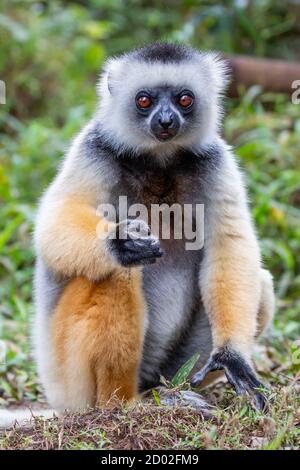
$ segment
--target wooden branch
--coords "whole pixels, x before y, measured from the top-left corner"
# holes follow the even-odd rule
[[[229,96],[238,96],[238,85],[241,84],[247,88],[253,85],[260,85],[264,90],[272,92],[281,92],[291,94],[293,93],[292,82],[296,80],[300,80],[300,63],[269,59],[265,59],[243,56],[232,56],[226,57],[232,76],[232,81],[229,88]]]

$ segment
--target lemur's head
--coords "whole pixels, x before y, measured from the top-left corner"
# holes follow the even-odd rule
[[[223,62],[213,53],[199,52],[187,46],[164,43],[160,43],[135,50],[118,58],[114,58],[107,61],[98,87],[100,96],[99,116],[105,131],[113,141],[117,141],[125,147],[136,148],[144,150],[161,149],[169,149],[175,146],[183,147],[197,145],[207,142],[214,136],[217,131],[221,113],[219,105],[219,97],[227,81],[226,73]]]

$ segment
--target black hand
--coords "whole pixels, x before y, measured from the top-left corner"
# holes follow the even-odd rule
[[[264,386],[258,379],[253,369],[240,354],[228,347],[224,347],[212,355],[205,366],[197,373],[193,377],[191,381],[192,387],[197,387],[203,380],[208,373],[217,370],[224,370],[224,371],[229,382],[235,389],[238,395],[248,393],[254,397],[256,407],[261,410],[266,408],[266,400],[263,394],[258,389]]]
[[[158,239],[152,235],[149,228],[145,222],[136,220],[128,220],[123,222],[117,233],[117,238],[109,240],[108,241],[112,254],[116,257],[119,263],[123,266],[131,266],[151,264],[155,263],[157,258],[161,257],[163,253],[160,247],[160,243]]]

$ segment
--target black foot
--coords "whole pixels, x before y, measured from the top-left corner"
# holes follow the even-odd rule
[[[227,347],[225,347],[212,354],[206,365],[197,373],[193,377],[191,381],[192,387],[198,387],[208,373],[217,370],[224,370],[224,371],[229,382],[234,388],[237,394],[239,395],[247,393],[253,396],[255,406],[260,410],[265,410],[267,407],[266,397],[257,389],[265,388],[261,382],[258,379],[255,372],[250,364],[235,351]]]
[[[149,226],[144,221],[135,219],[129,219],[119,224],[116,239],[109,239],[108,242],[112,253],[121,265],[127,267],[141,265],[152,264],[156,262],[156,259],[161,257],[163,253],[161,249],[159,240],[151,234]]]

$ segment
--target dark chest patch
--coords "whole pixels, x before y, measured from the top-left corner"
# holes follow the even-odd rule
[[[146,205],[147,207],[152,204],[166,204],[171,205],[175,203],[181,204],[195,202],[195,192],[199,196],[201,192],[201,180],[207,172],[207,168],[200,156],[190,152],[181,152],[174,156],[172,162],[165,167],[160,166],[153,160],[153,156],[144,155],[139,158],[126,158],[126,154],[118,160],[118,164],[120,171],[120,180],[119,194],[128,194],[131,203],[137,203]]]
[[[215,174],[222,164],[222,152],[218,145],[214,144],[203,147],[196,152],[188,149],[177,150],[164,168],[160,163],[158,158],[148,152],[137,152],[129,149],[125,150],[120,147],[113,146],[109,137],[102,133],[96,120],[94,125],[87,135],[84,144],[89,163],[93,162],[96,172],[101,170],[103,176],[103,168],[107,168],[107,178],[111,184],[112,189],[109,202],[118,207],[119,196],[126,196],[129,204],[144,204],[149,210],[150,204],[190,204],[205,203],[205,194],[214,187]]]
[[[163,226],[168,226],[167,232],[170,233],[170,239],[173,239],[175,229],[175,225],[183,227],[185,217],[184,212],[184,204],[191,204],[193,213],[192,224],[194,220],[195,206],[196,202],[201,202],[201,186],[199,183],[199,174],[197,161],[189,154],[187,159],[179,158],[166,167],[162,167],[149,165],[149,159],[146,164],[141,161],[134,160],[126,161],[119,161],[121,171],[119,180],[118,195],[127,195],[128,207],[136,204],[143,205],[147,210],[147,222],[156,235],[163,239],[162,234]],[[146,213],[142,211],[141,216]],[[156,215],[159,209],[160,214]]]
[[[131,193],[135,202],[144,204],[148,207],[152,204],[161,204],[165,203],[171,205],[178,200],[179,185],[178,178],[172,171],[163,170],[143,169],[124,163],[122,165],[122,175],[124,184],[130,188],[132,192]]]

